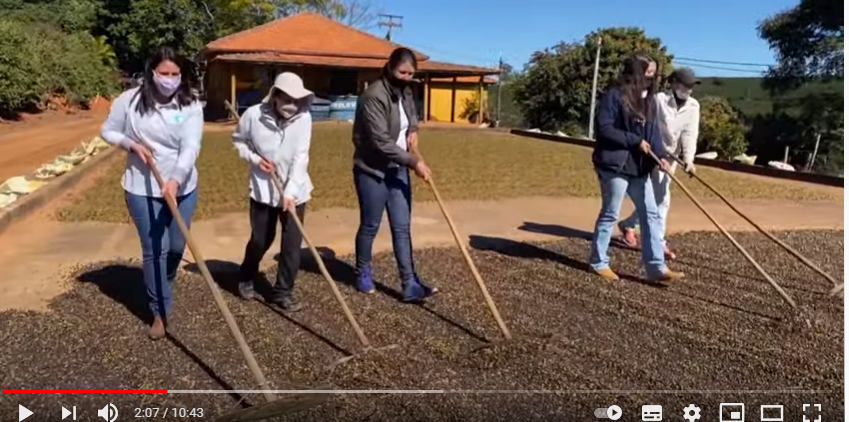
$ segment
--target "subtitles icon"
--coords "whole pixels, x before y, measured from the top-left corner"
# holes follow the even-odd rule
[[[745,405],[742,403],[720,403],[720,422],[745,422]]]
[[[663,410],[661,405],[643,405],[641,411],[642,409],[642,421],[647,422],[658,422],[662,420],[662,410]]]
[[[116,407],[111,402],[103,408],[98,410],[97,415],[99,417],[101,417],[108,422],[113,422],[117,419],[118,411]]]

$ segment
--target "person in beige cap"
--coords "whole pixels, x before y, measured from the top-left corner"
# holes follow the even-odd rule
[[[254,286],[261,260],[275,240],[278,219],[282,225],[282,235],[277,275],[269,301],[286,311],[296,312],[301,307],[292,295],[299,266],[302,235],[286,210],[293,209],[302,221],[313,187],[307,171],[311,138],[312,122],[309,107],[314,97],[313,93],[305,88],[300,77],[293,73],[286,72],[277,76],[268,94],[262,102],[247,109],[241,117],[237,128],[233,135],[233,141],[240,157],[251,164],[249,181],[251,237],[246,246],[244,259],[240,267],[239,295],[247,301],[257,297]],[[279,195],[272,178],[275,173],[280,174],[285,184],[283,195]]]
[[[699,133],[700,115],[700,104],[692,95],[693,88],[701,83],[690,68],[682,67],[675,70],[669,77],[669,89],[656,95],[656,99],[659,111],[664,145],[670,156],[680,158],[685,164],[685,173],[695,172],[694,161]],[[670,191],[671,177],[664,172],[655,170],[650,176],[654,189],[655,197],[661,219],[663,238],[664,253],[667,260],[672,260],[676,258],[674,251],[669,247],[665,239],[666,221],[671,202]],[[623,243],[637,248],[636,230],[639,223],[635,213],[619,223]],[[678,164],[674,159],[670,164],[670,172],[674,172]]]

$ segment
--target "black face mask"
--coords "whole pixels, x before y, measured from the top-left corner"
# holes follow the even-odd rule
[[[410,84],[410,81],[398,78],[391,74],[388,76],[388,80],[391,85],[396,88],[402,89],[406,87]]]

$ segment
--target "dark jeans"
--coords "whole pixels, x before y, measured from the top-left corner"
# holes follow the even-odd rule
[[[356,238],[356,266],[360,274],[371,266],[373,242],[378,232],[385,208],[388,214],[394,252],[402,284],[414,283],[415,277],[410,230],[411,226],[411,190],[409,170],[405,167],[387,170],[383,179],[354,167],[354,182],[358,198],[360,211],[360,223]]]
[[[136,195],[126,192],[125,197],[129,213],[135,224],[140,238],[143,260],[143,276],[149,300],[149,306],[154,316],[165,317],[170,313],[172,306],[172,291],[171,284],[174,280],[186,246],[186,241],[164,200],[160,198]],[[179,212],[186,224],[190,227],[197,200],[197,190],[177,198]]]
[[[251,198],[250,211],[251,237],[245,249],[245,256],[240,268],[241,281],[250,281],[254,280],[258,272],[261,260],[273,243],[276,236],[278,219],[282,225],[282,235],[277,276],[272,290],[273,298],[279,298],[291,295],[294,288],[295,281],[300,265],[301,246],[303,237],[289,213],[280,208],[260,203]],[[296,206],[296,213],[303,224],[306,204]]]

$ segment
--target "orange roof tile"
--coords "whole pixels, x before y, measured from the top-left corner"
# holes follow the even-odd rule
[[[223,54],[216,56],[213,60],[237,62],[271,63],[301,65],[328,66],[362,69],[380,69],[386,64],[386,58],[345,57],[321,55],[269,53],[243,53]],[[419,63],[419,71],[433,74],[468,75],[490,75],[500,73],[497,69],[478,67],[425,60]],[[473,78],[473,82],[477,82],[477,78]]]
[[[290,17],[284,18],[215,40],[207,45],[205,53],[212,60],[251,62],[280,63],[368,69],[378,69],[383,67],[388,57],[394,49],[402,46],[371,34],[345,25],[317,13],[302,13]],[[432,61],[425,55],[413,49],[419,61],[419,70],[430,73],[456,76],[467,75],[491,75],[499,73],[496,69]]]
[[[348,26],[316,13],[302,13],[284,18],[215,40],[206,46],[208,52],[269,52],[326,56],[370,58],[386,59],[394,49],[402,46]],[[427,60],[427,56],[415,50],[418,60]]]

